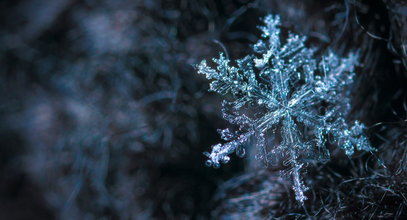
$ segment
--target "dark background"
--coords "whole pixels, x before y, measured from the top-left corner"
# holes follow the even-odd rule
[[[407,127],[407,69],[407,4],[400,0],[288,1],[259,1],[237,0],[232,1],[142,0],[30,0],[0,1],[0,219],[254,219],[275,218],[290,219],[312,217],[318,219],[407,219],[407,159],[406,155]],[[329,48],[340,54],[358,50],[361,56],[354,90],[352,119],[358,118],[368,126],[367,132],[373,145],[379,150],[376,156],[361,154],[349,160],[340,152],[333,153],[332,162],[310,166],[304,179],[307,185],[313,188],[306,193],[309,198],[302,207],[295,200],[288,181],[280,177],[278,168],[257,166],[253,160],[232,158],[232,162],[217,169],[206,167],[203,152],[210,150],[210,146],[221,141],[215,129],[229,126],[221,117],[221,96],[207,92],[208,83],[193,67],[203,59],[210,59],[225,50],[233,60],[251,52],[250,45],[256,42],[259,32],[260,19],[268,13],[281,15],[282,29],[308,36],[307,46],[319,48],[321,54]]]

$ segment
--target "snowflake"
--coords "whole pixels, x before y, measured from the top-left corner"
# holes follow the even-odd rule
[[[349,98],[350,94],[348,87],[354,80],[354,68],[357,64],[357,55],[353,53],[349,54],[347,58],[342,58],[330,51],[320,60],[314,59],[314,49],[307,48],[304,44],[306,38],[290,33],[285,43],[280,41],[280,17],[269,15],[264,20],[265,26],[260,27],[263,37],[252,47],[256,55],[249,55],[236,61],[237,66],[229,65],[230,61],[221,53],[219,59],[212,59],[217,65],[216,69],[209,67],[204,59],[197,67],[198,73],[205,74],[207,78],[212,80],[209,91],[213,91],[224,95],[231,94],[234,101],[223,101],[222,106],[223,118],[238,127],[235,132],[228,129],[218,130],[225,143],[213,145],[211,153],[205,153],[209,158],[207,165],[217,167],[222,163],[227,163],[230,159],[229,155],[235,152],[239,156],[244,156],[245,152],[244,144],[251,140],[255,141],[259,153],[257,157],[268,163],[279,155],[286,159],[286,165],[291,166],[289,170],[293,180],[293,188],[296,194],[296,199],[301,202],[308,198],[303,194],[307,189],[301,178],[301,169],[310,158],[319,160],[329,158],[329,152],[326,147],[329,138],[329,143],[335,144],[344,150],[349,157],[357,150],[374,151],[364,133],[364,125],[357,121],[349,123],[346,119],[351,107]],[[278,144],[270,149],[271,140]]]

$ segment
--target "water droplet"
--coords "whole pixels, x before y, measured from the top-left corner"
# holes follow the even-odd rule
[[[211,167],[213,164],[214,163],[210,160],[207,160],[205,163],[206,166]]]
[[[237,156],[242,158],[243,157],[245,156],[245,148],[241,147],[239,147],[238,149],[237,147],[236,154]]]

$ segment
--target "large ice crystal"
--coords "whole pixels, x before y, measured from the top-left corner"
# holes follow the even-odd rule
[[[354,80],[354,68],[357,64],[357,55],[353,53],[349,54],[346,58],[342,58],[330,51],[320,59],[314,58],[314,50],[308,48],[303,44],[307,38],[290,33],[285,43],[280,40],[280,16],[267,15],[264,20],[265,25],[261,27],[262,37],[253,47],[254,53],[236,61],[237,65],[231,65],[229,60],[221,53],[219,59],[212,59],[217,66],[216,70],[210,67],[204,59],[197,67],[198,73],[205,74],[208,79],[212,80],[209,90],[225,95],[231,94],[234,101],[224,101],[222,110],[224,119],[237,126],[236,132],[228,129],[219,130],[221,137],[226,143],[213,145],[211,153],[204,153],[209,157],[207,164],[218,168],[221,163],[227,163],[230,159],[229,155],[235,152],[242,157],[245,153],[244,145],[252,139],[256,144],[259,158],[268,162],[279,157],[285,159],[285,165],[291,166],[289,170],[293,180],[293,187],[298,201],[303,202],[306,198],[303,192],[307,189],[301,178],[301,170],[308,159],[317,160],[329,158],[329,152],[326,147],[328,142],[342,148],[349,157],[356,150],[374,151],[367,138],[363,133],[364,125],[357,121],[350,123],[346,119],[351,108],[349,86]],[[277,146],[266,147],[271,144]]]

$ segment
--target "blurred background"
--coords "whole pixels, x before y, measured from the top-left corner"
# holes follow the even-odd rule
[[[275,219],[301,219],[311,216],[318,219],[407,219],[407,103],[407,54],[406,50],[407,30],[407,4],[400,0],[283,1],[273,0],[190,1],[186,0],[4,0],[0,4],[0,219]],[[306,185],[313,186],[307,193],[309,198],[303,207],[295,201],[288,181],[280,176],[278,168],[260,166],[249,158],[233,160],[219,169],[206,167],[203,152],[210,150],[210,146],[221,141],[215,129],[228,127],[220,112],[222,97],[209,93],[207,80],[196,72],[194,65],[205,59],[209,60],[220,52],[227,52],[232,59],[240,58],[251,52],[251,45],[258,40],[260,19],[268,13],[281,15],[283,29],[308,36],[309,47],[319,48],[318,54],[329,48],[342,55],[357,50],[361,55],[354,92],[352,118],[356,118],[368,125],[368,135],[382,162],[374,162],[371,156],[362,154],[350,160],[340,152],[334,153],[331,162],[309,167],[305,179]]]

